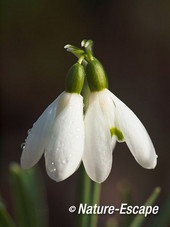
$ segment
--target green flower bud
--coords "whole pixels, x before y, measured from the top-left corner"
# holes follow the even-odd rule
[[[86,71],[88,83],[91,91],[100,91],[106,88],[107,88],[108,82],[107,84],[107,79],[106,74],[102,65],[96,58],[93,58],[88,64],[86,68]]]
[[[71,93],[76,93],[80,94],[82,90],[84,82],[85,72],[84,73],[84,68],[81,64],[77,63],[75,63],[69,70],[66,77],[66,87],[65,91]]]

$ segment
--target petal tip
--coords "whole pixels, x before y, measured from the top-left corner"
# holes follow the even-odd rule
[[[147,169],[154,169],[156,167],[157,163],[157,157],[159,156],[155,155],[154,157],[148,160],[145,160],[142,164],[141,162],[142,167],[146,168]]]
[[[67,175],[63,172],[65,171],[61,172],[57,171],[57,169],[53,170],[53,171],[46,166],[46,170],[49,177],[53,180],[57,182],[59,182],[63,181],[69,177],[70,175],[67,174]]]
[[[23,152],[20,159],[20,163],[21,169],[26,170],[32,168],[36,163],[31,160],[30,157],[31,156],[27,156],[29,155],[23,151]]]
[[[91,177],[90,175],[91,180],[97,183],[101,184],[102,183],[108,178],[109,174],[107,174],[107,175],[103,177],[104,176],[98,177],[100,176],[95,176]]]
[[[149,165],[151,166],[147,169],[155,169],[155,168],[157,164],[157,160],[158,156],[156,154],[155,157],[153,161],[152,160],[152,165]]]

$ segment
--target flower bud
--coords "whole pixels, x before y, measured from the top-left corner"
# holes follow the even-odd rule
[[[85,72],[84,73],[84,68],[81,64],[77,63],[75,63],[69,70],[66,77],[66,87],[65,91],[71,93],[75,93],[80,94],[82,90],[84,82]]]
[[[107,80],[105,72],[103,67],[101,63],[95,58],[93,58],[88,64],[86,68],[86,71],[88,83],[91,91],[100,91],[106,88],[107,88]]]

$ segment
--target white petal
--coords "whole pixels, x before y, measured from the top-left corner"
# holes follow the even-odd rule
[[[83,162],[87,173],[91,179],[99,183],[104,181],[108,176],[111,170],[112,162],[112,157],[111,136],[109,126],[105,115],[102,110],[102,109],[99,96],[100,92],[93,92],[90,94],[89,101],[89,106],[87,110],[87,112],[85,116],[85,150],[83,156]]]
[[[48,133],[54,120],[56,114],[56,110],[59,99],[63,96],[64,93],[61,94],[61,95],[50,104],[38,119],[33,125],[33,127],[29,132],[27,139],[26,137],[25,145],[23,148],[23,150],[21,158],[21,166],[23,169],[27,169],[32,167],[38,162],[42,155],[43,154],[45,145],[47,138]]]
[[[115,106],[112,100],[108,94],[107,89],[104,90],[99,92],[98,93],[99,97],[99,101],[100,105],[102,111],[105,116],[105,120],[106,120],[109,127],[109,129],[114,128],[116,126],[115,123],[115,116],[116,118],[115,111]],[[116,143],[117,139],[118,140],[116,136],[114,136],[116,135],[112,136],[111,144],[112,150],[113,151],[115,147]]]
[[[81,95],[67,93],[71,96],[67,104],[64,108],[55,119],[54,124],[49,134],[49,140],[47,144],[45,149],[45,153],[46,167],[48,175],[54,180],[58,182],[63,180],[67,178],[76,171],[81,161],[82,156],[84,148],[84,133],[83,110],[83,99]]]
[[[116,106],[116,115],[117,119],[120,129],[122,132],[126,142],[131,152],[135,158],[138,163],[145,168],[155,168],[157,161],[157,156],[151,140],[144,126],[143,125],[134,113],[121,101],[114,95],[110,92],[107,90],[108,94],[112,97],[112,99]]]
[[[111,145],[112,153],[114,151],[116,144],[116,140],[117,142],[116,136],[113,136],[111,140]]]
[[[114,125],[115,123],[114,124],[115,118],[114,120],[115,116],[115,107],[112,100],[108,94],[107,90],[105,88],[105,90],[98,92],[97,92],[99,99],[99,103],[102,111],[105,116],[106,121],[108,122],[109,128],[116,126]]]

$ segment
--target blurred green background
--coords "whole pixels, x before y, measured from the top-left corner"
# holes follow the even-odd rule
[[[65,76],[69,68],[77,59],[62,48],[66,44],[71,44],[79,46],[82,39],[93,39],[95,56],[101,61],[108,75],[110,90],[131,108],[145,125],[152,139],[158,155],[158,164],[155,170],[146,170],[137,164],[125,144],[117,144],[114,153],[114,159],[112,171],[108,178],[102,185],[101,204],[119,206],[120,202],[119,188],[120,182],[126,179],[132,185],[135,204],[142,204],[150,194],[154,187],[159,186],[163,189],[157,204],[163,200],[169,191],[170,182],[169,175],[169,167],[170,149],[169,140],[170,136],[169,123],[170,109],[169,105],[170,73],[170,0],[132,0],[128,1],[124,0],[117,1],[111,0],[74,0],[70,1],[38,0],[1,0],[1,7],[2,18],[1,23],[2,64],[1,91],[1,117],[2,151],[0,155],[0,190],[5,200],[9,211],[11,211],[11,204],[9,196],[8,180],[7,175],[10,162],[15,161],[19,162],[21,153],[21,143],[25,140],[28,130],[48,105],[64,90]],[[57,183],[48,178],[44,166],[44,158],[42,158],[40,164],[45,182],[49,211],[50,227],[61,226],[74,226],[74,214],[69,213],[68,208],[76,203],[76,190],[79,171],[63,182]],[[99,217],[99,227],[103,225],[108,216],[104,215]]]

